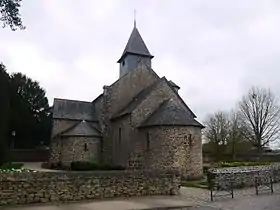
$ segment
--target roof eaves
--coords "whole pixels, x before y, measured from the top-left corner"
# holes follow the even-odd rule
[[[71,130],[76,127],[76,126],[80,124],[81,121],[79,119],[79,122],[78,122],[66,129],[58,133],[54,136],[52,137],[55,138],[63,135],[63,133],[65,133]]]
[[[206,128],[202,125],[196,125],[188,124],[190,125],[186,124],[155,124],[151,125],[147,124],[147,125],[142,124],[144,125],[140,125],[136,128],[143,129],[141,128],[156,127],[165,127],[172,126],[176,127],[189,126],[187,127],[191,126],[193,127]]]
[[[165,80],[168,85],[177,96],[184,105],[190,112],[193,116],[195,119],[196,117],[196,116],[193,112],[188,106],[178,93],[171,85],[168,80],[164,77]]]

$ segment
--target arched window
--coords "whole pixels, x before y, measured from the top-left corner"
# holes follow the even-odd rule
[[[192,146],[194,142],[193,143],[193,138],[192,134],[188,134],[184,136],[184,144],[187,145]]]
[[[118,136],[119,134],[118,139],[118,143],[121,144],[122,132],[121,126],[120,128],[119,126],[119,131]]]
[[[84,151],[88,151],[88,144],[86,142],[84,145]]]
[[[146,148],[148,152],[150,149],[150,134],[148,131],[146,134]]]

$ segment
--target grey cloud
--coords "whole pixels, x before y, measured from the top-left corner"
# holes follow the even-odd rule
[[[237,101],[251,85],[259,85],[271,88],[276,94],[280,94],[279,76],[280,32],[279,26],[280,18],[280,3],[276,0],[239,0],[235,1],[213,0],[178,0],[172,1],[162,0],[124,1],[108,0],[100,1],[86,0],[82,1],[68,0],[53,0],[43,1],[31,0],[23,2],[22,13],[27,30],[19,32],[11,32],[6,29],[1,30],[2,38],[0,42],[0,56],[10,71],[21,71],[40,81],[47,91],[50,102],[55,97],[69,98],[83,100],[91,100],[101,92],[103,85],[112,83],[118,76],[118,66],[116,62],[121,54],[132,29],[133,21],[133,9],[137,9],[137,26],[149,49],[154,56],[153,67],[158,74],[173,80],[181,87],[180,93],[201,120],[209,113],[223,109],[228,110],[234,107]],[[29,56],[36,57],[36,62]],[[22,48],[16,47],[22,44]],[[25,49],[29,54],[24,53]]]

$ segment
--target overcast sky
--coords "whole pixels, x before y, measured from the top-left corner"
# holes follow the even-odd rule
[[[133,27],[133,9],[137,10],[137,26],[150,52],[155,56],[153,60],[153,69],[160,75],[172,80],[181,87],[179,93],[201,121],[207,114],[220,110],[228,110],[234,107],[237,101],[247,90],[250,86],[255,85],[271,88],[276,94],[280,94],[280,0],[258,0],[158,0],[119,0],[23,0],[21,11],[26,30],[13,32],[8,28],[0,29],[0,58],[10,72],[23,72],[33,79],[39,81],[41,85],[46,91],[51,105],[54,97],[91,101],[101,93],[103,85],[109,85],[118,79],[119,67],[116,62],[119,58],[125,46]]]

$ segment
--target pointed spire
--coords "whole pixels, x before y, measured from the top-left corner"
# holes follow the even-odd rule
[[[134,8],[134,28],[136,28],[136,10]]]
[[[134,27],[130,36],[130,37],[121,57],[118,61],[119,64],[125,55],[131,53],[129,54],[139,55],[144,57],[148,57],[153,58],[154,56],[150,54],[150,53],[141,36],[136,26],[136,20],[134,20]]]

